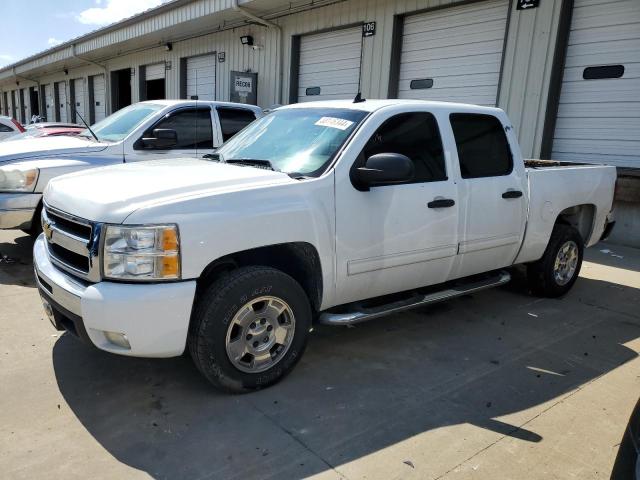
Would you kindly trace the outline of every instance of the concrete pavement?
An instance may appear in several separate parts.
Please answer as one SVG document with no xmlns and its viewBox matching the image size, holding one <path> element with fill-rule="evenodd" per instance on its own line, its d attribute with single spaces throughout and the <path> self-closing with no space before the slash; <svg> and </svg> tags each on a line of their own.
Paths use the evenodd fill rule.
<svg viewBox="0 0 640 480">
<path fill-rule="evenodd" d="M 221 479 L 286 478 L 413 479 L 608 478 L 629 415 L 640 394 L 640 251 L 606 244 L 589 250 L 579 282 L 568 296 L 560 300 L 538 299 L 527 294 L 519 278 L 508 286 L 350 328 L 320 327 L 313 332 L 307 352 L 293 374 L 277 386 L 251 395 L 233 396 L 218 393 L 200 377 L 187 357 L 164 360 L 122 358 L 87 348 L 68 335 L 54 331 L 45 318 L 32 278 L 30 238 L 21 234 L 0 231 L 0 477 L 11 479 L 63 478 L 128 479 L 158 478 Z"/>
</svg>

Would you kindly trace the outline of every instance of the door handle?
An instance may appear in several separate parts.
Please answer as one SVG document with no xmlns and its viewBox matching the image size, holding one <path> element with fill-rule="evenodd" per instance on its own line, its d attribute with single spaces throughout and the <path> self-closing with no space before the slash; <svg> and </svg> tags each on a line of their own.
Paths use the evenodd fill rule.
<svg viewBox="0 0 640 480">
<path fill-rule="evenodd" d="M 435 199 L 427 204 L 428 208 L 446 208 L 451 207 L 455 205 L 455 201 L 452 199 Z"/>
<path fill-rule="evenodd" d="M 502 194 L 502 198 L 507 199 L 512 199 L 519 198 L 523 196 L 523 192 L 522 191 L 512 190 L 508 190 Z"/>
</svg>

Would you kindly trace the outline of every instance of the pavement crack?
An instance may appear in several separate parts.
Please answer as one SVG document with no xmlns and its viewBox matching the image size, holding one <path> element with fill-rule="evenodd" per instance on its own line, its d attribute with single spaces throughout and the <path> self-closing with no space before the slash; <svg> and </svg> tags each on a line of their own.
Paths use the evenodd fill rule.
<svg viewBox="0 0 640 480">
<path fill-rule="evenodd" d="M 342 479 L 349 480 L 347 476 L 340 472 L 332 463 L 316 452 L 302 440 L 291 431 L 282 425 L 273 417 L 264 411 L 250 400 L 249 403 L 262 415 L 277 428 L 287 435 L 304 449 L 318 459 L 327 467 L 337 474 Z"/>
</svg>

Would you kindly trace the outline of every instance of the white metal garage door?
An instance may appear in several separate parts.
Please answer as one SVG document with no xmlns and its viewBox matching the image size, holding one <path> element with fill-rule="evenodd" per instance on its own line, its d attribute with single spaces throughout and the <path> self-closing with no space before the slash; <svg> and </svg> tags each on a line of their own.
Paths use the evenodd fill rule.
<svg viewBox="0 0 640 480">
<path fill-rule="evenodd" d="M 83 78 L 73 80 L 74 84 L 74 103 L 72 107 L 76 110 L 75 111 L 88 121 L 86 113 L 85 102 L 85 82 Z M 75 122 L 81 124 L 82 120 L 78 116 Z"/>
<path fill-rule="evenodd" d="M 28 125 L 31 121 L 30 95 L 30 91 L 29 88 L 22 89 L 22 94 L 23 104 L 22 106 L 24 114 L 24 123 Z"/>
<path fill-rule="evenodd" d="M 48 84 L 44 86 L 45 96 L 45 102 L 46 112 L 45 110 L 46 121 L 55 121 L 55 109 L 52 84 Z"/>
<path fill-rule="evenodd" d="M 58 103 L 59 110 L 59 122 L 68 122 L 67 111 L 67 101 L 66 82 L 57 82 L 58 94 L 59 105 Z"/>
<path fill-rule="evenodd" d="M 105 79 L 104 75 L 96 75 L 92 77 L 93 81 L 93 98 L 94 118 L 94 122 L 97 122 L 105 118 L 106 114 L 106 92 Z"/>
<path fill-rule="evenodd" d="M 404 21 L 398 91 L 399 98 L 462 102 L 490 106 L 496 105 L 508 12 L 508 0 L 493 0 L 407 16 Z"/>
<path fill-rule="evenodd" d="M 145 68 L 145 78 L 147 81 L 154 80 L 165 79 L 165 63 L 157 63 L 159 64 L 147 65 Z"/>
<path fill-rule="evenodd" d="M 557 159 L 604 163 L 625 167 L 640 167 L 640 2 L 636 0 L 616 0 L 607 2 L 590 0 L 575 0 L 552 151 L 552 158 Z"/>
<path fill-rule="evenodd" d="M 362 28 L 358 27 L 343 29 L 323 33 L 302 36 L 300 42 L 300 52 L 298 86 L 298 102 L 334 99 L 352 99 L 358 92 L 361 60 Z"/>
<path fill-rule="evenodd" d="M 14 100 L 14 95 L 13 91 L 9 91 L 8 94 L 8 115 L 14 118 L 15 118 L 14 105 L 15 105 Z"/>
<path fill-rule="evenodd" d="M 216 54 L 205 55 L 192 57 L 186 59 L 186 99 L 195 99 L 211 101 L 215 100 L 216 76 Z"/>
</svg>

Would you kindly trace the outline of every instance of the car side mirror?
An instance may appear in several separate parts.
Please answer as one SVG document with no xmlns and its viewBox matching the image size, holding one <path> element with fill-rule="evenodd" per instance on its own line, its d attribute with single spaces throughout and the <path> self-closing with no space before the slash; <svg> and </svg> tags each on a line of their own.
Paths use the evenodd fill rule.
<svg viewBox="0 0 640 480">
<path fill-rule="evenodd" d="M 168 149 L 176 146 L 178 141 L 177 132 L 172 129 L 154 129 L 152 133 L 154 137 L 143 137 L 142 140 L 143 147 L 149 149 Z"/>
<path fill-rule="evenodd" d="M 410 182 L 414 177 L 414 165 L 410 158 L 404 155 L 396 153 L 381 153 L 372 156 L 367 159 L 364 166 L 358 167 L 355 172 L 355 179 L 361 190 L 368 190 L 370 187 Z"/>
</svg>

